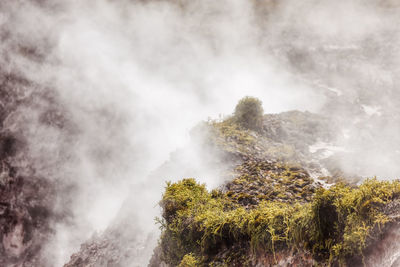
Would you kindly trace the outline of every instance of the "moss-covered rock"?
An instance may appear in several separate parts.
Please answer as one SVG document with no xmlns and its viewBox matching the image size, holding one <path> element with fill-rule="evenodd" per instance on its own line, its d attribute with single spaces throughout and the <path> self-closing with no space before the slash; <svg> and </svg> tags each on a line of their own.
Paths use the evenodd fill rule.
<svg viewBox="0 0 400 267">
<path fill-rule="evenodd" d="M 191 254 L 186 254 L 183 258 L 178 267 L 195 267 L 199 266 L 199 262 L 196 258 L 196 257 Z"/>
<path fill-rule="evenodd" d="M 249 207 L 228 192 L 218 191 L 208 192 L 203 185 L 198 184 L 192 179 L 185 179 L 177 183 L 167 185 L 161 204 L 164 209 L 163 217 L 160 221 L 163 231 L 161 242 L 163 260 L 173 266 L 181 265 L 182 260 L 189 260 L 189 255 L 198 261 L 198 266 L 254 266 L 254 262 L 262 255 L 270 255 L 273 262 L 278 263 L 277 255 L 283 251 L 301 250 L 311 254 L 315 261 L 322 264 L 333 263 L 344 265 L 349 257 L 362 256 L 372 230 L 384 227 L 391 219 L 384 213 L 384 207 L 400 196 L 400 182 L 382 182 L 375 179 L 368 180 L 358 187 L 353 187 L 343 184 L 336 185 L 329 189 L 319 188 L 309 201 L 302 203 L 293 199 L 286 200 L 275 198 L 261 200 Z"/>
<path fill-rule="evenodd" d="M 158 220 L 162 230 L 159 249 L 161 260 L 170 266 L 252 266 L 357 266 L 363 262 L 364 254 L 385 229 L 400 219 L 391 215 L 387 208 L 400 201 L 400 181 L 386 182 L 370 179 L 358 186 L 355 182 L 344 179 L 340 170 L 332 177 L 316 177 L 310 175 L 310 170 L 321 168 L 324 163 L 316 158 L 310 157 L 307 146 L 325 138 L 331 138 L 326 119 L 309 113 L 294 112 L 272 115 L 264 115 L 264 129 L 256 131 L 239 124 L 233 117 L 220 121 L 212 121 L 202 124 L 202 129 L 207 128 L 207 144 L 236 159 L 234 166 L 225 177 L 226 184 L 209 192 L 204 185 L 198 184 L 195 179 L 184 179 L 176 183 L 167 183 L 166 189 L 160 204 L 163 209 L 162 218 Z M 318 130 L 318 125 L 323 125 L 324 130 Z M 328 167 L 337 165 L 331 162 Z"/>
</svg>

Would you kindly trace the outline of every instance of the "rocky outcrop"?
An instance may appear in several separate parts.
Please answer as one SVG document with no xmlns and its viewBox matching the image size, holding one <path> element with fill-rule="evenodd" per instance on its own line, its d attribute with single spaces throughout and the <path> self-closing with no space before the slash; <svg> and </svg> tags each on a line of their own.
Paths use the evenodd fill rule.
<svg viewBox="0 0 400 267">
<path fill-rule="evenodd" d="M 391 183 L 368 180 L 360 186 L 340 184 L 335 185 L 334 178 L 331 189 L 324 189 L 326 185 L 312 178 L 302 164 L 307 163 L 304 150 L 294 148 L 291 157 L 278 157 L 268 151 L 268 146 L 290 144 L 288 135 L 283 135 L 283 140 L 276 139 L 272 142 L 261 133 L 254 133 L 230 125 L 232 121 L 229 120 L 213 124 L 215 136 L 209 137 L 218 148 L 239 156 L 243 160 L 233 170 L 234 178 L 228 181 L 221 187 L 208 193 L 202 187 L 187 179 L 168 185 L 161 204 L 164 210 L 162 226 L 163 230 L 160 246 L 156 249 L 150 266 L 167 263 L 172 266 L 180 265 L 186 266 L 184 262 L 197 262 L 194 266 L 263 266 L 327 266 L 331 265 L 362 266 L 366 262 L 371 262 L 371 266 L 389 266 L 386 260 L 383 265 L 376 264 L 378 257 L 370 253 L 380 246 L 386 246 L 394 241 L 386 237 L 397 230 L 399 189 L 398 182 Z M 389 254 L 396 260 L 397 249 L 390 245 Z M 304 128 L 300 128 L 296 135 L 301 137 Z M 259 232 L 260 224 L 265 227 Z"/>
<path fill-rule="evenodd" d="M 34 109 L 35 105 L 41 105 L 47 101 L 43 90 L 34 91 L 35 85 L 15 73 L 0 72 L 0 266 L 22 266 L 26 267 L 43 266 L 48 266 L 48 262 L 43 253 L 45 246 L 53 234 L 52 223 L 64 218 L 64 209 L 54 210 L 61 183 L 57 184 L 51 177 L 45 177 L 36 171 L 36 160 L 30 156 L 29 147 L 26 140 L 26 136 L 30 128 L 26 125 L 19 125 L 24 110 Z M 50 127 L 61 127 L 62 121 L 57 114 L 57 110 L 49 106 L 38 120 Z"/>
<path fill-rule="evenodd" d="M 106 266 L 122 266 L 122 264 L 126 259 L 120 254 L 129 253 L 129 252 L 133 254 L 133 252 L 126 248 L 121 246 L 121 240 L 116 237 L 112 235 L 106 234 L 101 235 L 103 236 L 93 236 L 91 240 L 89 240 L 81 246 L 79 253 L 72 254 L 70 261 L 63 267 L 76 267 L 85 266 L 89 267 Z M 122 250 L 125 253 L 121 253 Z"/>
<path fill-rule="evenodd" d="M 50 217 L 52 219 L 53 202 L 55 191 L 54 186 L 45 179 L 34 177 L 26 177 L 18 175 L 18 170 L 14 170 L 6 161 L 2 161 L 2 176 L 0 188 L 0 237 L 2 241 L 0 248 L 0 266 L 47 266 L 41 257 L 41 250 L 51 235 Z"/>
<path fill-rule="evenodd" d="M 16 89 L 26 86 L 27 82 L 12 75 L 4 75 L 0 87 L 0 107 L 1 111 L 0 126 L 0 241 L 0 266 L 33 266 L 44 265 L 40 257 L 40 250 L 47 239 L 51 230 L 49 218 L 52 216 L 52 209 L 55 190 L 54 186 L 47 180 L 43 178 L 35 176 L 34 172 L 31 168 L 31 164 L 27 161 L 24 155 L 25 150 L 24 141 L 17 132 L 9 130 L 7 120 L 18 107 L 17 106 L 20 102 L 24 100 L 21 93 Z"/>
<path fill-rule="evenodd" d="M 82 244 L 79 251 L 71 255 L 70 260 L 63 267 L 107 267 L 111 266 L 116 267 L 122 267 L 127 266 L 138 267 L 147 266 L 150 255 L 146 255 L 154 248 L 156 235 L 148 235 L 133 223 L 135 220 L 135 215 L 128 216 L 125 213 L 125 220 L 119 222 L 115 221 L 113 225 L 103 232 L 94 234 L 89 240 Z"/>
</svg>

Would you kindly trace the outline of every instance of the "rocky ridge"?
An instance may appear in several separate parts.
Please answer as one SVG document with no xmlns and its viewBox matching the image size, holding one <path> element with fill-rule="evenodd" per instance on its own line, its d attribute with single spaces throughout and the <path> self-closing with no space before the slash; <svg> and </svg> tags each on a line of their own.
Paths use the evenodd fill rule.
<svg viewBox="0 0 400 267">
<path fill-rule="evenodd" d="M 305 162 L 300 151 L 286 158 L 270 154 L 261 156 L 257 149 L 252 153 L 243 146 L 254 146 L 245 135 L 240 135 L 234 131 L 228 132 L 215 122 L 213 126 L 225 136 L 226 143 L 221 142 L 217 133 L 217 145 L 222 149 L 232 150 L 232 140 L 236 141 L 236 153 L 241 153 L 242 163 L 235 168 L 235 178 L 227 183 L 218 190 L 210 192 L 212 200 L 201 200 L 204 196 L 187 200 L 180 192 L 195 190 L 191 194 L 198 191 L 192 181 L 186 180 L 168 186 L 161 202 L 164 212 L 163 216 L 165 220 L 162 224 L 164 231 L 161 238 L 161 249 L 157 249 L 150 266 L 166 265 L 173 266 L 307 266 L 322 265 L 361 266 L 366 262 L 375 262 L 373 266 L 381 266 L 375 263 L 383 259 L 376 255 L 372 256 L 371 252 L 376 245 L 385 243 L 385 234 L 398 228 L 398 216 L 399 210 L 395 208 L 399 197 L 398 182 L 390 183 L 371 180 L 359 187 L 346 183 L 331 184 L 331 189 L 324 189 L 325 185 L 311 178 L 307 171 L 299 165 L 293 165 Z M 311 234 L 302 241 L 302 237 L 291 246 L 292 238 L 298 238 L 297 233 L 293 233 L 295 237 L 288 237 L 283 232 L 275 239 L 267 240 L 280 231 L 291 231 L 290 224 L 281 229 L 279 224 L 275 225 L 282 217 L 269 217 L 282 212 L 283 218 L 292 212 L 294 207 L 299 204 L 305 206 L 310 205 L 310 215 L 303 215 L 305 211 L 298 211 L 288 217 L 295 216 L 315 218 L 325 218 L 316 221 L 316 228 L 306 226 L 301 232 Z M 259 227 L 252 222 L 251 216 L 267 216 L 266 231 L 273 230 L 261 242 L 261 247 L 253 247 L 253 237 L 257 240 L 259 232 L 252 232 L 251 227 Z M 334 207 L 339 204 L 328 204 L 332 201 L 339 201 L 340 205 L 349 205 L 353 210 L 354 214 L 350 216 L 346 211 Z M 215 201 L 223 203 L 225 215 L 214 214 L 216 207 Z M 344 203 L 352 198 L 363 203 L 358 212 L 356 202 Z M 342 222 L 335 222 L 341 215 L 349 218 Z M 366 229 L 356 225 L 365 219 Z M 336 230 L 343 222 L 346 226 L 341 230 Z M 340 241 L 335 246 L 325 244 Z M 183 258 L 179 258 L 180 253 L 187 254 Z M 350 231 L 343 236 L 341 231 Z M 178 204 L 187 201 L 192 204 Z M 385 195 L 374 196 L 378 192 Z M 259 217 L 261 225 L 265 222 Z M 313 218 L 308 224 L 313 225 Z M 219 124 L 232 123 L 225 121 Z M 221 224 L 220 220 L 227 220 Z M 312 237 L 314 230 L 316 235 Z"/>
<path fill-rule="evenodd" d="M 35 174 L 33 167 L 26 155 L 26 148 L 22 133 L 12 129 L 12 115 L 27 102 L 26 88 L 30 84 L 26 80 L 3 72 L 0 76 L 0 179 L 0 238 L 1 242 L 0 249 L 0 266 L 36 266 L 44 264 L 41 254 L 43 245 L 48 240 L 51 229 L 50 218 L 54 218 L 53 207 L 53 202 L 57 187 L 48 180 Z"/>
<path fill-rule="evenodd" d="M 240 128 L 229 119 L 220 122 L 212 121 L 200 125 L 192 131 L 193 141 L 200 142 L 202 147 L 210 147 L 213 152 L 219 151 L 219 155 L 223 155 L 224 160 L 230 167 L 224 170 L 221 174 L 226 182 L 218 189 L 210 193 L 211 199 L 221 199 L 228 202 L 228 207 L 238 209 L 244 208 L 248 212 L 255 210 L 266 201 L 289 207 L 297 205 L 314 205 L 316 193 L 340 181 L 339 176 L 326 179 L 330 184 L 318 179 L 313 179 L 316 175 L 320 174 L 326 163 L 322 160 L 318 153 L 314 154 L 309 151 L 309 146 L 321 140 L 332 143 L 334 135 L 327 131 L 312 131 L 312 129 L 327 129 L 328 119 L 314 114 L 294 111 L 293 112 L 264 116 L 263 128 L 261 132 L 257 132 Z M 316 264 L 323 265 L 326 259 L 326 251 L 317 256 L 308 249 L 299 247 L 287 247 L 283 244 L 277 245 L 276 253 L 266 252 L 262 249 L 255 253 L 248 245 L 246 239 L 240 241 L 228 240 L 203 253 L 202 259 L 214 266 L 266 266 L 312 266 Z M 71 261 L 65 266 L 107 266 L 105 262 L 112 259 L 113 266 L 123 266 L 133 264 L 134 258 L 127 262 L 122 255 L 126 253 L 126 248 L 117 245 L 118 249 L 111 249 L 113 256 L 109 259 L 110 249 L 109 244 L 118 244 L 118 237 L 106 233 L 83 245 L 80 251 L 72 256 Z M 381 228 L 374 224 L 365 247 L 365 260 L 378 259 L 372 257 L 371 248 L 385 241 L 385 234 L 397 228 L 398 210 L 394 201 L 387 204 L 381 213 L 390 221 Z M 149 266 L 176 266 L 180 262 L 172 263 L 169 254 L 174 247 L 163 234 L 160 246 L 155 249 L 154 254 Z M 345 260 L 351 266 L 362 266 L 362 259 L 358 256 L 350 257 L 346 255 Z M 184 260 L 196 262 L 194 266 L 199 266 L 198 258 L 192 258 L 184 256 Z M 168 227 L 174 217 L 167 217 L 163 227 Z M 196 132 L 206 133 L 206 138 L 202 139 L 196 137 Z M 119 227 L 117 236 L 124 235 L 124 230 Z M 168 161 L 164 166 L 177 164 Z M 347 182 L 349 188 L 357 187 Z M 335 259 L 334 264 L 339 264 L 339 259 Z M 161 207 L 166 207 L 164 202 Z M 309 175 L 313 172 L 314 176 Z"/>
</svg>

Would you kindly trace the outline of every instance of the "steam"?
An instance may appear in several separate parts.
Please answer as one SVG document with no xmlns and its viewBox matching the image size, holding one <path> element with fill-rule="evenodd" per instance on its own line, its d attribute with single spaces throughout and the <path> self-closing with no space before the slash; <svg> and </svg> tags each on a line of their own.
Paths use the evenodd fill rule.
<svg viewBox="0 0 400 267">
<path fill-rule="evenodd" d="M 50 92 L 54 99 L 55 107 L 65 120 L 63 128 L 51 127 L 37 123 L 48 104 L 38 104 L 18 111 L 12 120 L 14 127 L 24 125 L 23 132 L 29 142 L 30 157 L 35 160 L 38 172 L 49 179 L 62 180 L 75 188 L 57 205 L 70 207 L 73 221 L 56 223 L 56 235 L 48 249 L 50 265 L 61 266 L 76 248 L 96 231 L 102 231 L 112 222 L 124 201 L 136 214 L 135 224 L 147 234 L 155 230 L 153 219 L 158 211 L 155 205 L 160 197 L 164 179 L 180 179 L 178 168 L 158 179 L 150 179 L 150 175 L 169 158 L 170 153 L 188 144 L 190 129 L 200 121 L 232 113 L 237 100 L 246 95 L 254 95 L 262 100 L 267 114 L 295 109 L 324 113 L 344 127 L 339 134 L 337 143 L 353 153 L 341 159 L 344 169 L 359 171 L 363 174 L 392 178 L 398 176 L 400 170 L 397 164 L 400 149 L 398 107 L 400 93 L 396 88 L 399 54 L 396 48 L 398 41 L 396 8 L 386 9 L 375 2 L 355 1 L 266 1 L 257 4 L 246 0 L 200 1 L 72 1 L 12 1 L 1 4 L 0 24 L 8 36 L 1 45 L 1 61 L 6 71 L 20 73 L 35 85 L 26 90 L 38 103 L 40 92 Z M 203 150 L 194 146 L 185 155 L 187 162 L 198 162 L 194 169 L 201 170 L 199 180 L 215 186 L 222 182 L 208 167 Z M 23 53 L 17 47 L 35 48 L 29 53 Z"/>
</svg>

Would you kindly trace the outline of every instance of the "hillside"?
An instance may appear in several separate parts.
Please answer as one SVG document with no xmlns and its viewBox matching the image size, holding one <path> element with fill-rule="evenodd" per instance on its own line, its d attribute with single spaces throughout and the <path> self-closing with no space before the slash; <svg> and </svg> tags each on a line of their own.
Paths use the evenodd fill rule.
<svg viewBox="0 0 400 267">
<path fill-rule="evenodd" d="M 326 167 L 326 158 L 321 156 L 329 147 L 314 151 L 313 144 L 323 142 L 334 142 L 334 128 L 326 126 L 331 123 L 327 118 L 307 112 L 292 111 L 279 114 L 268 114 L 263 116 L 263 126 L 258 132 L 240 127 L 231 117 L 221 121 L 210 121 L 201 123 L 192 130 L 192 143 L 198 143 L 206 150 L 224 159 L 217 164 L 226 166 L 220 170 L 222 185 L 211 191 L 193 178 L 185 178 L 174 183 L 167 183 L 161 200 L 162 216 L 156 220 L 162 231 L 158 246 L 155 250 L 149 266 L 330 266 L 362 266 L 364 261 L 371 264 L 386 259 L 376 255 L 375 247 L 388 245 L 391 241 L 384 241 L 398 228 L 400 197 L 400 181 L 382 182 L 372 178 L 360 183 L 361 177 L 346 177 L 337 164 L 335 176 L 321 176 L 330 174 Z M 82 245 L 80 252 L 73 255 L 67 266 L 123 266 L 134 263 L 136 253 L 126 246 L 132 231 L 116 226 Z M 166 174 L 174 166 L 182 166 L 181 158 L 174 156 L 155 173 Z M 127 223 L 133 219 L 129 212 L 121 215 Z M 183 149 L 173 154 L 185 154 Z M 332 159 L 328 165 L 333 166 Z"/>
<path fill-rule="evenodd" d="M 310 169 L 302 155 L 302 151 L 286 141 L 278 144 L 288 146 L 290 153 L 283 153 L 284 149 L 277 149 L 281 154 L 271 154 L 272 147 L 267 145 L 270 140 L 267 136 L 270 121 L 266 119 L 261 134 L 242 129 L 228 120 L 209 124 L 217 132 L 210 138 L 222 149 L 238 154 L 243 161 L 235 167 L 233 178 L 218 189 L 210 191 L 193 179 L 184 179 L 176 183 L 168 183 L 160 203 L 163 213 L 159 222 L 162 230 L 161 241 L 150 266 L 160 266 L 160 260 L 168 266 L 324 266 L 332 265 L 349 266 L 361 266 L 365 263 L 372 263 L 367 251 L 376 246 L 389 230 L 398 226 L 398 207 L 400 199 L 400 182 L 381 182 L 374 179 L 367 179 L 358 186 L 343 182 L 328 184 L 323 184 L 309 175 Z M 315 119 L 312 114 L 304 114 L 293 112 L 291 118 L 304 117 L 303 126 Z M 307 134 L 307 127 L 294 129 L 291 124 L 288 128 L 294 130 L 297 136 Z M 276 117 L 286 117 L 288 114 L 281 114 Z M 373 260 L 376 261 L 380 259 L 375 254 Z M 321 137 L 315 132 L 315 138 Z"/>
</svg>

